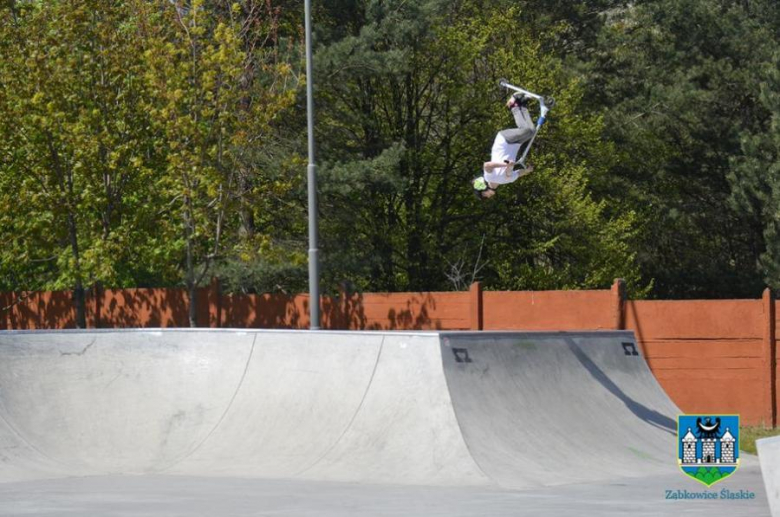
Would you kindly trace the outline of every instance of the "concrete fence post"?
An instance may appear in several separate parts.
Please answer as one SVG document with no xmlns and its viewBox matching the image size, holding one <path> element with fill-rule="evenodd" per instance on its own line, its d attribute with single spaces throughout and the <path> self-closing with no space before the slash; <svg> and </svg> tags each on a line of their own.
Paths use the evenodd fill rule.
<svg viewBox="0 0 780 517">
<path fill-rule="evenodd" d="M 208 294 L 209 326 L 213 328 L 221 328 L 223 319 L 222 310 L 222 292 L 220 280 L 216 277 L 212 277 L 209 287 Z"/>
<path fill-rule="evenodd" d="M 93 300 L 93 309 L 94 313 L 93 318 L 93 324 L 94 328 L 101 328 L 101 311 L 103 300 L 103 291 L 102 286 L 100 282 L 96 282 L 93 286 L 92 292 Z"/>
<path fill-rule="evenodd" d="M 7 306 L 10 307 L 7 313 L 8 328 L 14 330 L 26 330 L 29 326 L 29 318 L 23 319 L 19 311 L 19 306 L 22 296 L 22 292 L 17 290 L 7 292 Z M 26 323 L 26 327 L 23 327 L 23 323 Z"/>
<path fill-rule="evenodd" d="M 483 313 L 483 296 L 482 287 L 480 282 L 475 282 L 471 284 L 469 293 L 470 299 L 470 309 L 471 313 L 470 318 L 470 330 L 483 330 L 484 326 Z"/>
<path fill-rule="evenodd" d="M 763 294 L 763 310 L 765 317 L 763 363 L 765 374 L 765 391 L 767 398 L 764 409 L 767 419 L 767 424 L 774 428 L 777 426 L 777 387 L 776 344 L 775 301 L 771 289 L 767 288 Z"/>
<path fill-rule="evenodd" d="M 0 330 L 10 329 L 10 319 L 9 314 L 10 310 L 10 298 L 7 292 L 0 292 Z"/>
<path fill-rule="evenodd" d="M 348 282 L 341 282 L 338 287 L 339 293 L 338 317 L 334 321 L 331 327 L 338 330 L 351 330 L 350 325 L 351 325 L 350 310 L 351 304 L 349 286 Z"/>
<path fill-rule="evenodd" d="M 17 330 L 22 330 L 20 318 L 17 311 L 18 303 L 17 303 L 19 296 L 17 291 L 9 291 L 7 294 L 7 305 L 9 308 L 6 314 L 7 314 L 8 329 Z"/>
<path fill-rule="evenodd" d="M 625 330 L 625 297 L 626 299 L 625 290 L 625 283 L 623 279 L 619 278 L 615 279 L 611 288 L 613 313 L 613 326 L 614 330 Z"/>
</svg>

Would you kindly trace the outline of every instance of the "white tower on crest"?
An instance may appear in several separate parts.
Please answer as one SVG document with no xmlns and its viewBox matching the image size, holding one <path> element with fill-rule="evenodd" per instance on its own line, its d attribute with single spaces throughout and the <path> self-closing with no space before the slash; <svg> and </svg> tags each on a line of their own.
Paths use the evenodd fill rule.
<svg viewBox="0 0 780 517">
<path fill-rule="evenodd" d="M 696 449 L 697 439 L 692 432 L 689 427 L 686 434 L 682 439 L 683 445 L 683 458 L 682 460 L 683 464 L 695 464 L 697 460 Z"/>
<path fill-rule="evenodd" d="M 729 428 L 727 428 L 725 433 L 721 438 L 721 463 L 735 463 L 735 444 L 736 440 L 730 432 Z"/>
</svg>

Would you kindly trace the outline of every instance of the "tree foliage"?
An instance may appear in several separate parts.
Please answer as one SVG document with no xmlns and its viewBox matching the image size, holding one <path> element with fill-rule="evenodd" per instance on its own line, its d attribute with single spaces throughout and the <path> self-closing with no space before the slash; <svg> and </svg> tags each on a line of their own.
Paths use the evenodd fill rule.
<svg viewBox="0 0 780 517">
<path fill-rule="evenodd" d="M 780 117 L 780 8 L 771 0 L 610 0 L 522 2 L 361 0 L 315 1 L 315 77 L 303 76 L 302 5 L 288 0 L 9 1 L 0 10 L 0 290 L 72 289 L 83 321 L 84 290 L 98 283 L 113 287 L 186 285 L 194 302 L 197 287 L 216 274 L 230 291 L 306 290 L 305 80 L 314 80 L 323 291 L 347 287 L 359 290 L 449 290 L 480 280 L 489 289 L 606 288 L 616 276 L 625 278 L 633 296 L 682 297 L 756 296 L 764 284 L 780 288 L 778 129 Z M 530 155 L 536 172 L 505 187 L 490 202 L 474 199 L 468 181 L 480 173 L 496 131 L 513 125 L 497 83 L 501 76 L 558 100 Z"/>
<path fill-rule="evenodd" d="M 56 2 L 13 4 L 2 12 L 0 31 L 4 57 L 0 65 L 0 136 L 3 158 L 0 174 L 0 231 L 6 244 L 0 252 L 3 288 L 7 289 L 36 288 L 74 288 L 79 322 L 83 326 L 83 287 L 96 281 L 132 285 L 146 280 L 149 271 L 156 271 L 156 279 L 168 277 L 171 269 L 165 260 L 157 260 L 150 230 L 154 222 L 155 203 L 148 183 L 158 163 L 147 116 L 143 109 L 148 92 L 142 80 L 143 61 L 135 49 L 137 38 L 132 11 L 125 5 L 109 6 L 105 2 L 89 1 L 73 3 Z"/>
<path fill-rule="evenodd" d="M 361 289 L 382 290 L 451 289 L 452 267 L 465 257 L 465 262 L 485 260 L 484 276 L 494 288 L 541 288 L 608 285 L 615 276 L 625 276 L 633 283 L 640 281 L 629 246 L 635 219 L 631 211 L 606 210 L 606 202 L 592 199 L 588 183 L 603 172 L 610 148 L 599 140 L 601 119 L 580 112 L 581 86 L 565 75 L 558 60 L 541 52 L 542 44 L 519 22 L 524 15 L 515 9 L 475 8 L 464 3 L 454 11 L 448 3 L 429 1 L 411 5 L 404 2 L 366 2 L 353 34 L 339 34 L 337 40 L 324 46 L 317 55 L 318 75 L 323 81 L 318 98 L 323 107 L 320 139 L 327 162 L 323 176 L 326 252 L 342 266 L 329 266 Z M 496 87 L 501 76 L 520 78 L 526 87 L 556 95 L 561 102 L 544 137 L 540 139 L 532 157 L 539 173 L 503 189 L 495 202 L 479 203 L 472 195 L 467 182 L 481 170 L 495 132 L 513 123 L 503 104 L 507 94 Z"/>
<path fill-rule="evenodd" d="M 589 92 L 592 105 L 606 110 L 607 138 L 615 143 L 621 157 L 610 173 L 609 191 L 622 190 L 645 222 L 643 236 L 636 250 L 645 277 L 655 279 L 654 294 L 666 297 L 754 296 L 762 289 L 762 273 L 757 265 L 762 246 L 761 226 L 756 219 L 730 202 L 734 185 L 729 179 L 742 157 L 741 142 L 745 135 L 765 130 L 768 113 L 757 100 L 760 86 L 759 72 L 777 45 L 769 1 L 736 2 L 725 0 L 654 1 L 638 3 L 614 15 L 605 28 L 593 59 L 589 63 Z"/>
<path fill-rule="evenodd" d="M 760 84 L 760 106 L 769 112 L 769 120 L 765 128 L 760 128 L 742 136 L 741 144 L 743 155 L 731 158 L 732 169 L 729 179 L 732 185 L 732 208 L 742 213 L 753 222 L 756 245 L 755 253 L 760 253 L 758 270 L 763 274 L 763 280 L 770 286 L 776 289 L 780 288 L 780 71 L 780 54 L 775 54 L 774 58 L 768 61 L 761 75 L 763 80 Z"/>
</svg>

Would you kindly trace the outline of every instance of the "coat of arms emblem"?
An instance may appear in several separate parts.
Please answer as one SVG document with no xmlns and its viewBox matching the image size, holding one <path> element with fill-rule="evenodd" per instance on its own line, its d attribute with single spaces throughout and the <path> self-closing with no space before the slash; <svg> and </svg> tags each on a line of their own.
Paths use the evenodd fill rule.
<svg viewBox="0 0 780 517">
<path fill-rule="evenodd" d="M 678 420 L 678 464 L 684 473 L 709 487 L 733 474 L 739 466 L 739 415 L 679 415 Z"/>
</svg>

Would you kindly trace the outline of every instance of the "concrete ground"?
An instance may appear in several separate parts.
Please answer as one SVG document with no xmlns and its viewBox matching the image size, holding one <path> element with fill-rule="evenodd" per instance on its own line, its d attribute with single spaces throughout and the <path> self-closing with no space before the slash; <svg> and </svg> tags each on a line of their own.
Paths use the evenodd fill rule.
<svg viewBox="0 0 780 517">
<path fill-rule="evenodd" d="M 170 476 L 99 476 L 0 484 L 0 516 L 168 517 L 185 516 L 191 517 L 310 516 L 324 517 L 353 516 L 410 517 L 483 517 L 502 516 L 554 517 L 625 516 L 642 517 L 723 515 L 745 517 L 768 517 L 769 510 L 758 466 L 740 468 L 732 478 L 707 489 L 680 474 L 591 484 L 580 484 L 515 491 L 472 487 L 453 488 L 441 487 L 370 485 L 325 482 Z M 755 500 L 667 500 L 667 490 L 678 491 L 720 493 L 725 489 L 737 494 L 741 490 L 755 493 Z"/>
</svg>

